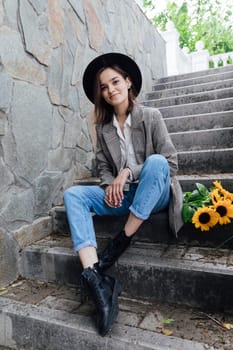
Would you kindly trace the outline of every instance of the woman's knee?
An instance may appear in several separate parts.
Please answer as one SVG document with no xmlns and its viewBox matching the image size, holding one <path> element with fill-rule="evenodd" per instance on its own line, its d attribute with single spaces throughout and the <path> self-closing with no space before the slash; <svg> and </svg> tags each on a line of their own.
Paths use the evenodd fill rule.
<svg viewBox="0 0 233 350">
<path fill-rule="evenodd" d="M 154 155 L 150 155 L 146 160 L 144 165 L 147 166 L 152 169 L 169 170 L 169 167 L 167 159 L 162 155 L 158 154 L 152 154 Z"/>
<path fill-rule="evenodd" d="M 71 187 L 66 190 L 65 191 L 63 195 L 64 201 L 71 200 L 69 199 L 76 197 L 74 198 L 81 197 L 82 193 L 82 186 L 73 186 Z"/>
<path fill-rule="evenodd" d="M 104 195 L 104 190 L 102 189 L 98 186 L 88 186 L 76 185 L 78 186 L 73 186 L 67 189 L 64 193 L 63 198 L 64 196 L 64 201 L 65 203 L 74 201 L 76 202 L 83 203 L 88 205 L 92 205 L 94 201 L 102 200 L 102 198 Z"/>
</svg>

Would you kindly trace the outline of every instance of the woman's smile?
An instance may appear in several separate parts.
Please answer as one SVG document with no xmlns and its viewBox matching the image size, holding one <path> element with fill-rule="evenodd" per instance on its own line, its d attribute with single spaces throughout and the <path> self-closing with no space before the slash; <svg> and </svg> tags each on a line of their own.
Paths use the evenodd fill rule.
<svg viewBox="0 0 233 350">
<path fill-rule="evenodd" d="M 100 75 L 100 81 L 101 93 L 104 100 L 115 108 L 119 105 L 124 105 L 127 110 L 128 104 L 128 87 L 130 82 L 128 78 L 125 79 L 123 76 L 113 69 L 111 68 L 106 68 Z"/>
</svg>

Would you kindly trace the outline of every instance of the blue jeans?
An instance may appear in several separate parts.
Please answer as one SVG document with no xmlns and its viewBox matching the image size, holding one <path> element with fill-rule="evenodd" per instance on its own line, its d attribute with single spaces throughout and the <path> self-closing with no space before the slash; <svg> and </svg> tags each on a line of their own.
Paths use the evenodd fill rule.
<svg viewBox="0 0 233 350">
<path fill-rule="evenodd" d="M 92 216 L 92 211 L 98 215 L 125 215 L 131 212 L 139 219 L 146 220 L 151 214 L 159 211 L 167 207 L 170 197 L 170 177 L 169 166 L 166 158 L 160 155 L 151 155 L 145 161 L 142 168 L 138 183 L 131 183 L 129 191 L 124 191 L 124 198 L 120 207 L 114 208 L 109 207 L 104 201 L 105 191 L 99 186 L 74 186 L 65 191 L 64 196 L 64 201 L 70 228 L 75 251 L 78 251 L 82 248 L 90 246 L 97 248 L 96 236 L 95 234 Z"/>
</svg>

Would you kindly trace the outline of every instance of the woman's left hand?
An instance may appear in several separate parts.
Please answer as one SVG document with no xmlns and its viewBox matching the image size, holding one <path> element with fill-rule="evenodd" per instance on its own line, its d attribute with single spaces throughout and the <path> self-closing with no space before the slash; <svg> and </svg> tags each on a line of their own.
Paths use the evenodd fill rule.
<svg viewBox="0 0 233 350">
<path fill-rule="evenodd" d="M 130 170 L 128 168 L 124 168 L 118 175 L 114 180 L 111 185 L 107 186 L 106 191 L 105 189 L 106 195 L 104 200 L 107 205 L 113 208 L 121 206 L 121 203 L 124 197 L 123 189 L 126 182 L 130 174 Z"/>
</svg>

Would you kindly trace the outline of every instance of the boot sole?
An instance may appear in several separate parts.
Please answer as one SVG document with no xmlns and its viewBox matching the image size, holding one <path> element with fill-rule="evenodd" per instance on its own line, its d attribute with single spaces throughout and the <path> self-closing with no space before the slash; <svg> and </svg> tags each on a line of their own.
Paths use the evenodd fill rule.
<svg viewBox="0 0 233 350">
<path fill-rule="evenodd" d="M 118 307 L 118 296 L 121 294 L 122 290 L 122 285 L 120 281 L 116 280 L 115 281 L 112 297 L 112 307 L 109 316 L 109 320 L 108 325 L 101 333 L 100 332 L 101 336 L 105 336 L 110 330 L 111 327 L 116 319 L 118 315 L 119 308 Z"/>
</svg>

